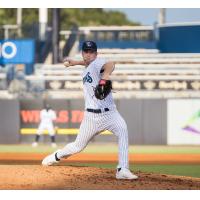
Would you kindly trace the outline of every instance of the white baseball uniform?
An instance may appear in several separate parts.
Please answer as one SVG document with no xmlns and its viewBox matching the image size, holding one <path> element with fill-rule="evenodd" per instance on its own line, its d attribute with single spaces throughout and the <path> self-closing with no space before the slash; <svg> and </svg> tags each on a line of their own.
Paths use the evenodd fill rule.
<svg viewBox="0 0 200 200">
<path fill-rule="evenodd" d="M 39 135 L 41 135 L 44 130 L 48 130 L 48 132 L 50 136 L 54 136 L 55 134 L 53 123 L 53 122 L 56 118 L 56 113 L 52 110 L 51 109 L 47 111 L 48 110 L 44 109 L 42 111 L 41 109 L 40 115 L 40 119 L 41 121 L 38 128 L 37 133 Z"/>
<path fill-rule="evenodd" d="M 85 111 L 82 123 L 81 124 L 79 133 L 75 141 L 66 145 L 61 151 L 57 153 L 57 158 L 67 157 L 83 150 L 91 139 L 96 135 L 105 130 L 108 130 L 115 134 L 118 138 L 119 157 L 119 161 L 118 168 L 129 168 L 128 159 L 128 132 L 126 123 L 117 110 L 111 93 L 103 100 L 98 100 L 94 95 L 94 89 L 99 82 L 102 76 L 101 70 L 103 66 L 106 62 L 105 59 L 100 58 L 96 58 L 93 62 L 90 63 L 88 67 L 86 67 L 83 73 L 83 87 L 85 103 Z M 88 112 L 87 109 L 99 110 L 101 110 L 101 113 Z"/>
</svg>

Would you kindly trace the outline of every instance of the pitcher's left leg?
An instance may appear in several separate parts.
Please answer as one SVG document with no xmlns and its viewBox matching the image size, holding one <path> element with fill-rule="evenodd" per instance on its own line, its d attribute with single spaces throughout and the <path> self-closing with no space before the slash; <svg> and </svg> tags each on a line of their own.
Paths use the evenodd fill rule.
<svg viewBox="0 0 200 200">
<path fill-rule="evenodd" d="M 117 179 L 137 179 L 138 177 L 138 176 L 134 174 L 129 170 L 128 151 L 128 131 L 126 123 L 117 110 L 113 115 L 113 121 L 116 123 L 111 123 L 111 127 L 112 127 L 111 131 L 118 137 L 118 143 L 119 159 L 119 163 L 117 167 L 117 171 L 116 176 Z"/>
<path fill-rule="evenodd" d="M 111 120 L 115 123 L 112 123 L 109 129 L 118 137 L 118 157 L 119 161 L 118 168 L 129 168 L 128 151 L 128 131 L 126 123 L 117 110 L 116 112 L 114 112 L 112 116 L 113 120 Z"/>
</svg>

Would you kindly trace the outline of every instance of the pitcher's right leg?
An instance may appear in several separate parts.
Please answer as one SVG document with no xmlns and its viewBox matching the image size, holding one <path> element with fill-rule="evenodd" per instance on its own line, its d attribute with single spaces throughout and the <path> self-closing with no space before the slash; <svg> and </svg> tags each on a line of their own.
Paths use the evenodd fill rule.
<svg viewBox="0 0 200 200">
<path fill-rule="evenodd" d="M 92 114 L 86 114 L 81 124 L 79 133 L 75 141 L 66 145 L 63 149 L 57 151 L 50 155 L 45 158 L 42 162 L 43 165 L 51 165 L 58 162 L 61 158 L 66 157 L 68 157 L 81 151 L 86 147 L 88 143 L 96 133 L 97 131 L 97 125 L 94 121 L 94 119 L 92 116 Z"/>
</svg>

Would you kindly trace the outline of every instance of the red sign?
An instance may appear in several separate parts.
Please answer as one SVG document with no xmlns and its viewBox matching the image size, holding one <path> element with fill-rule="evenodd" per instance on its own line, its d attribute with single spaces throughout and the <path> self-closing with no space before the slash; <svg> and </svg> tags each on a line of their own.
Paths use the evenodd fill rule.
<svg viewBox="0 0 200 200">
<path fill-rule="evenodd" d="M 56 121 L 58 123 L 69 123 L 67 122 L 76 123 L 81 123 L 82 119 L 83 119 L 84 111 L 78 110 L 69 110 L 71 111 L 65 110 L 59 110 L 61 111 L 56 111 L 57 118 Z M 40 110 L 20 110 L 21 118 L 22 123 L 39 123 L 40 121 Z"/>
</svg>

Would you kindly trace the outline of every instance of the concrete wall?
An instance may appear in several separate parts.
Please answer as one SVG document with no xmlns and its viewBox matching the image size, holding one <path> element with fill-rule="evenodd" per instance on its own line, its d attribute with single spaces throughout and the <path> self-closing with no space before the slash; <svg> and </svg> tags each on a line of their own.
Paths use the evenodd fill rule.
<svg viewBox="0 0 200 200">
<path fill-rule="evenodd" d="M 19 141 L 20 136 L 19 133 L 20 126 L 19 115 L 19 102 L 16 100 L 14 100 L 0 99 L 0 144 L 11 144 L 18 143 Z"/>
<path fill-rule="evenodd" d="M 127 100 L 123 99 L 125 100 L 120 100 L 118 105 L 119 105 L 118 109 L 121 114 L 125 119 L 127 123 L 129 132 L 129 143 L 132 144 L 166 144 L 167 142 L 167 105 L 166 100 L 157 100 L 159 99 L 146 100 L 142 99 L 138 100 L 134 99 Z"/>
</svg>

